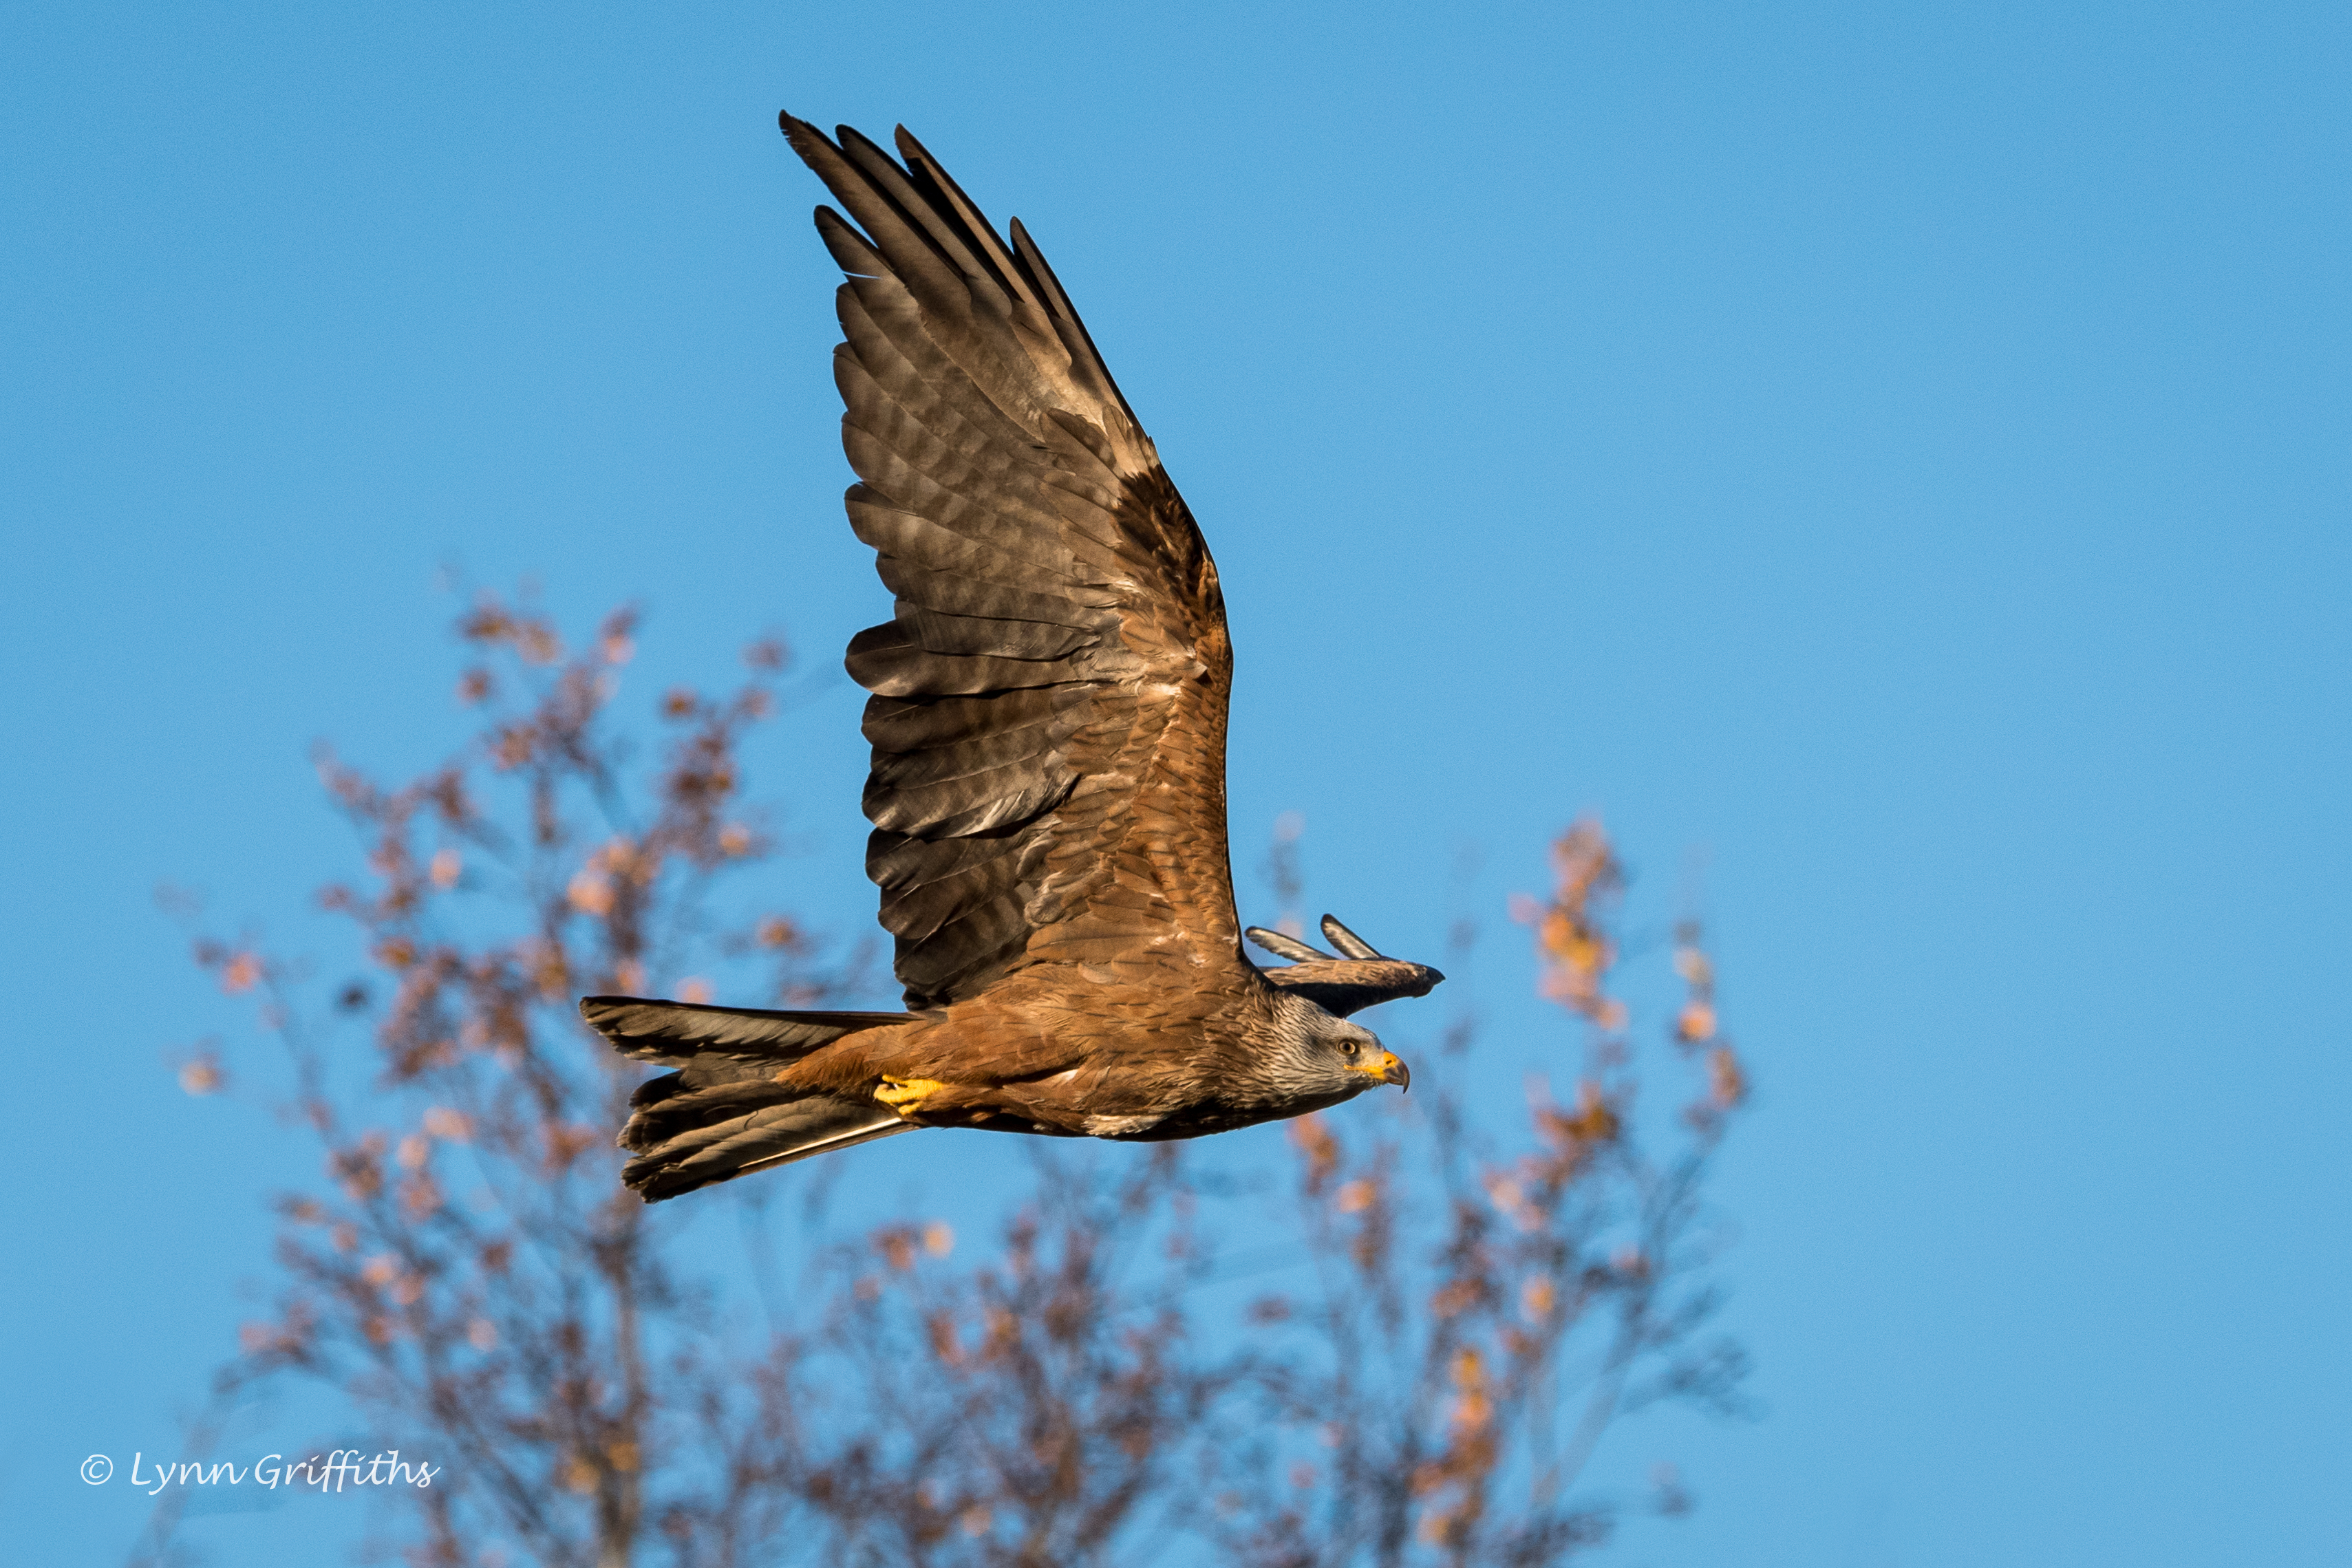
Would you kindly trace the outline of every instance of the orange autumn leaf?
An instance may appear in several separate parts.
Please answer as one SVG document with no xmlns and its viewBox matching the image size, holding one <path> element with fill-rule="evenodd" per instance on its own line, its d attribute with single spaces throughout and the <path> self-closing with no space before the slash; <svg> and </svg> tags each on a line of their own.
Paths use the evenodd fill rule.
<svg viewBox="0 0 2352 1568">
<path fill-rule="evenodd" d="M 583 870 L 573 876 L 567 887 L 567 898 L 573 907 L 592 916 L 601 918 L 609 914 L 614 903 L 614 890 L 610 879 L 599 872 Z"/>
</svg>

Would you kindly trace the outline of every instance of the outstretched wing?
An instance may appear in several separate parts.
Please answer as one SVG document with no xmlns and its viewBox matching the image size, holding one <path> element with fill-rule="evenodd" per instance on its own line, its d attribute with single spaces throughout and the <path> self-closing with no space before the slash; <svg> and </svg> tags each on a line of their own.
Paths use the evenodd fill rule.
<svg viewBox="0 0 2352 1568">
<path fill-rule="evenodd" d="M 894 619 L 853 639 L 846 666 L 872 695 L 863 727 L 875 750 L 863 807 L 875 826 L 866 859 L 909 1008 L 941 1007 L 1031 964 L 1079 963 L 1108 981 L 1199 980 L 1202 966 L 1243 969 L 1226 848 L 1223 764 L 1231 657 L 1217 574 L 1203 539 L 1055 277 L 1016 219 L 1008 245 L 911 135 L 897 132 L 903 164 L 845 126 L 836 141 L 785 115 L 783 131 L 855 221 L 820 206 L 816 226 L 848 277 L 836 297 L 845 340 L 835 354 L 847 455 L 861 481 L 845 497 L 851 521 L 898 600 Z"/>
</svg>

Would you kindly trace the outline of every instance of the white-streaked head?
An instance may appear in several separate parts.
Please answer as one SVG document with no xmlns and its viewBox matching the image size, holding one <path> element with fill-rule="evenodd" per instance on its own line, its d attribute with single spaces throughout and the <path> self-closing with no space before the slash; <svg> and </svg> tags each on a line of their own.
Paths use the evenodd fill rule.
<svg viewBox="0 0 2352 1568">
<path fill-rule="evenodd" d="M 1287 1091 L 1303 1097 L 1343 1099 L 1379 1084 L 1391 1083 L 1407 1088 L 1411 1075 L 1404 1062 L 1383 1048 L 1372 1031 L 1336 1016 L 1301 997 L 1284 992 L 1276 998 L 1277 1046 L 1267 1066 Z"/>
</svg>

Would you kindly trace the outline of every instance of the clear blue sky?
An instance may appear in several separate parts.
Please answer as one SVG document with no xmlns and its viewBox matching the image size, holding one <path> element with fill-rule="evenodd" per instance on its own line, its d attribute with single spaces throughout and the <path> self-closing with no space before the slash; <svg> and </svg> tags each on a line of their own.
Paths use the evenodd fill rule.
<svg viewBox="0 0 2352 1568">
<path fill-rule="evenodd" d="M 775 134 L 774 112 L 917 131 L 991 211 L 1034 225 L 1211 535 L 1240 655 L 1231 786 L 1239 841 L 1302 810 L 1318 902 L 1408 955 L 1442 943 L 1460 846 L 1485 852 L 1472 901 L 1497 931 L 1476 982 L 1499 1038 L 1553 1039 L 1502 901 L 1541 880 L 1541 844 L 1580 808 L 1603 810 L 1662 906 L 1701 851 L 1730 1018 L 1762 1087 L 1719 1194 L 1741 1225 L 1729 1321 L 1758 1358 L 1761 1423 L 1657 1425 L 1637 1441 L 1681 1460 L 1702 1511 L 1627 1553 L 1654 1564 L 2339 1563 L 2352 1537 L 2347 779 L 2347 237 L 2352 12 L 2325 4 L 1843 4 L 1760 5 L 13 5 L 0 62 L 0 523 L 6 538 L 4 969 L 13 1177 L 0 1217 L 0 1531 L 27 1563 L 112 1561 L 140 1512 L 73 1475 L 85 1452 L 167 1448 L 267 1268 L 260 1190 L 306 1171 L 301 1146 L 248 1113 L 182 1096 L 160 1060 L 241 1016 L 193 974 L 150 889 L 173 879 L 299 947 L 303 890 L 350 864 L 303 754 L 321 736 L 388 772 L 423 766 L 457 738 L 438 566 L 497 585 L 533 573 L 575 621 L 630 597 L 648 607 L 642 690 L 716 671 L 748 633 L 780 626 L 819 669 L 886 601 L 839 512 L 829 265 L 806 222 L 819 190 Z M 784 896 L 841 930 L 866 921 L 856 691 L 835 678 L 753 758 L 803 844 Z"/>
</svg>

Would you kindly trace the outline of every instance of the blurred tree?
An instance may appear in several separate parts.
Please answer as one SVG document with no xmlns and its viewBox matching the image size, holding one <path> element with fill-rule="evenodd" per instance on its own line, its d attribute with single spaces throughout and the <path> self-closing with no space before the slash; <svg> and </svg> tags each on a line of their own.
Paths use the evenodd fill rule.
<svg viewBox="0 0 2352 1568">
<path fill-rule="evenodd" d="M 1263 1564 L 1550 1563 L 1601 1542 L 1626 1507 L 1685 1508 L 1670 1475 L 1636 1500 L 1584 1487 L 1586 1460 L 1620 1414 L 1663 1397 L 1731 1408 L 1742 1366 L 1736 1348 L 1702 1335 L 1716 1303 L 1701 1197 L 1708 1165 L 1746 1092 L 1742 1067 L 1716 1024 L 1710 966 L 1694 925 L 1675 945 L 1685 998 L 1669 1033 L 1699 1085 L 1676 1119 L 1643 1118 L 1629 1010 L 1612 990 L 1619 867 L 1598 824 L 1580 822 L 1559 841 L 1552 898 L 1528 906 L 1550 995 L 1581 1021 L 1584 1061 L 1570 1103 L 1536 1082 L 1517 1133 L 1470 1118 L 1452 1088 L 1378 1123 L 1319 1116 L 1294 1122 L 1286 1220 L 1313 1282 L 1212 1317 L 1223 1273 L 1202 1215 L 1234 1190 L 1177 1146 L 1045 1148 L 992 1258 L 960 1265 L 945 1225 L 905 1222 L 802 1248 L 794 1315 L 760 1344 L 738 1343 L 709 1281 L 690 1280 L 672 1255 L 680 1208 L 647 1209 L 619 1186 L 613 1136 L 641 1070 L 604 1048 L 573 1011 L 583 991 L 711 996 L 710 973 L 799 1009 L 868 992 L 862 951 L 830 960 L 785 911 L 728 917 L 720 890 L 773 851 L 742 793 L 740 741 L 772 707 L 783 649 L 754 643 L 739 690 L 662 696 L 659 759 L 642 771 L 611 712 L 635 618 L 617 612 L 578 651 L 529 607 L 484 599 L 458 626 L 476 659 L 457 688 L 483 724 L 457 759 L 395 789 L 322 755 L 321 779 L 366 845 L 366 883 L 326 888 L 320 904 L 358 926 L 368 971 L 322 996 L 299 966 L 250 943 L 200 939 L 196 956 L 231 994 L 251 994 L 292 1061 L 291 1111 L 321 1144 L 326 1180 L 280 1198 L 279 1296 L 219 1379 L 224 1399 L 262 1379 L 303 1375 L 341 1389 L 385 1447 L 430 1455 L 440 1469 L 393 1542 L 415 1564 L 1124 1563 L 1160 1551 Z M 1285 819 L 1272 856 L 1284 904 L 1298 901 L 1297 821 Z M 691 1200 L 760 1203 L 825 1162 Z M 218 1056 L 180 1067 L 191 1093 L 226 1086 Z M 173 1554 L 169 1497 L 146 1554 Z M 1444 1049 L 1465 1060 L 1476 1032 L 1465 1014 Z"/>
</svg>

